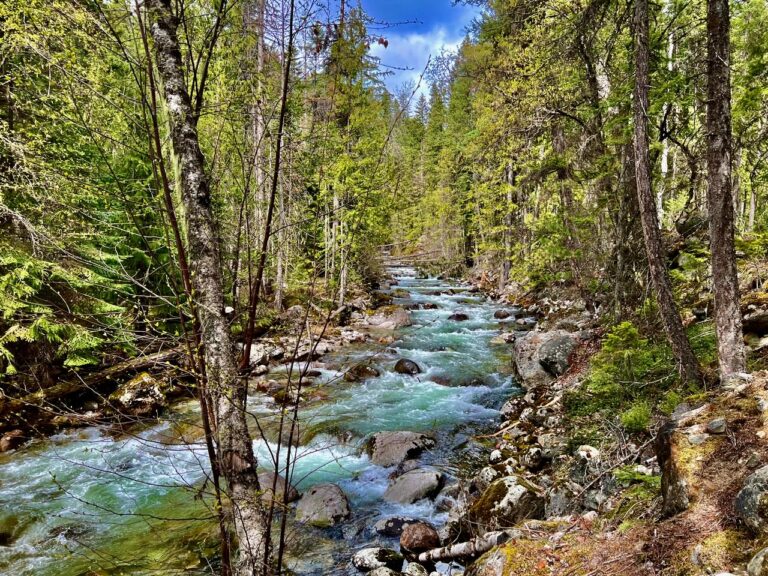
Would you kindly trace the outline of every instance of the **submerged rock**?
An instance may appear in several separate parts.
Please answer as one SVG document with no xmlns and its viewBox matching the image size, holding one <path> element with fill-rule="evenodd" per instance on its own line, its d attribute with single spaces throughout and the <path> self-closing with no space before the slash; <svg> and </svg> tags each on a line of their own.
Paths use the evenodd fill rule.
<svg viewBox="0 0 768 576">
<path fill-rule="evenodd" d="M 426 434 L 407 431 L 388 431 L 374 434 L 367 444 L 367 451 L 371 457 L 371 461 L 378 466 L 387 467 L 396 465 L 407 459 L 416 457 L 425 450 L 434 447 L 435 440 Z"/>
<path fill-rule="evenodd" d="M 396 478 L 384 493 L 383 498 L 388 501 L 404 504 L 410 504 L 425 498 L 434 498 L 440 490 L 444 482 L 444 477 L 443 473 L 437 470 L 429 468 L 419 468 L 410 471 Z"/>
<path fill-rule="evenodd" d="M 398 570 L 402 567 L 404 559 L 402 555 L 395 551 L 390 549 L 378 547 L 363 549 L 355 553 L 352 559 L 352 563 L 354 567 L 363 572 L 369 572 L 378 568 L 388 568 L 392 570 Z"/>
<path fill-rule="evenodd" d="M 351 512 L 347 497 L 340 487 L 334 484 L 327 483 L 313 486 L 300 498 L 296 511 L 296 517 L 298 521 L 307 523 L 317 527 L 331 527 L 349 518 Z"/>
<path fill-rule="evenodd" d="M 419 374 L 421 370 L 418 364 L 410 359 L 403 358 L 398 360 L 394 367 L 394 370 L 396 373 L 408 375 L 414 375 Z"/>
<path fill-rule="evenodd" d="M 448 320 L 453 321 L 465 321 L 469 320 L 469 316 L 465 313 L 461 312 L 457 312 L 452 314 L 448 317 Z"/>
<path fill-rule="evenodd" d="M 380 374 L 378 370 L 372 366 L 365 364 L 359 364 L 352 367 L 345 372 L 343 379 L 348 382 L 358 382 L 370 378 L 378 377 Z"/>
</svg>

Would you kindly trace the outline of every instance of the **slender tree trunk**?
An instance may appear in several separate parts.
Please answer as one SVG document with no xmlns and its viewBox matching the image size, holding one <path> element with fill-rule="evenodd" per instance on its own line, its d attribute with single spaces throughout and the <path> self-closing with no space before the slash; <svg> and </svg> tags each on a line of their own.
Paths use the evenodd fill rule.
<svg viewBox="0 0 768 576">
<path fill-rule="evenodd" d="M 217 244 L 209 183 L 199 142 L 189 94 L 186 85 L 177 30 L 177 20 L 172 11 L 171 0 L 149 0 L 148 4 L 152 21 L 151 29 L 159 74 L 162 80 L 171 126 L 173 148 L 181 166 L 182 198 L 185 210 L 192 282 L 199 317 L 208 385 L 215 399 L 220 469 L 227 482 L 233 509 L 235 528 L 241 549 L 236 573 L 243 576 L 252 574 L 263 565 L 265 528 L 251 438 L 246 425 L 245 404 L 247 389 L 238 377 L 231 334 L 225 317 L 220 255 Z"/>
<path fill-rule="evenodd" d="M 708 176 L 707 196 L 710 227 L 711 260 L 715 305 L 715 317 L 718 345 L 718 358 L 721 377 L 746 370 L 734 243 L 734 207 L 731 174 L 732 137 L 731 129 L 730 76 L 729 70 L 730 54 L 730 21 L 728 0 L 707 0 L 708 59 L 707 82 L 708 103 L 707 110 L 707 154 Z"/>
<path fill-rule="evenodd" d="M 649 69 L 649 27 L 648 0 L 635 0 L 635 61 L 634 126 L 635 173 L 640 214 L 651 279 L 655 289 L 664 327 L 684 380 L 698 383 L 703 382 L 699 364 L 685 333 L 673 296 L 671 285 L 665 266 L 663 246 L 657 218 L 657 212 L 651 187 L 647 111 L 648 107 Z"/>
<path fill-rule="evenodd" d="M 505 171 L 506 181 L 506 189 L 503 242 L 504 246 L 502 268 L 499 283 L 499 290 L 504 290 L 509 278 L 511 268 L 512 250 L 512 236 L 513 214 L 512 203 L 513 205 L 513 194 L 515 182 L 515 175 L 513 166 L 510 161 Z"/>
</svg>

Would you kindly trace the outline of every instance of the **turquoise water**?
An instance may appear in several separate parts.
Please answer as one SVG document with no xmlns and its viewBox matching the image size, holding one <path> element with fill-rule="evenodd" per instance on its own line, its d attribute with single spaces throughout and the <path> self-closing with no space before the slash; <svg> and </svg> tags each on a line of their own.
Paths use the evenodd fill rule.
<svg viewBox="0 0 768 576">
<path fill-rule="evenodd" d="M 412 311 L 413 326 L 398 331 L 395 343 L 385 346 L 374 343 L 352 347 L 323 359 L 317 384 L 326 400 L 310 402 L 300 413 L 300 430 L 311 431 L 310 440 L 298 448 L 291 479 L 301 490 L 320 482 L 337 482 L 349 496 L 354 516 L 350 524 L 364 527 L 353 534 L 315 531 L 292 525 L 296 547 L 289 560 L 297 574 L 347 573 L 342 566 L 350 548 L 373 540 L 369 528 L 381 517 L 395 514 L 423 517 L 439 524 L 445 518 L 427 501 L 404 507 L 381 501 L 391 471 L 372 465 L 361 449 L 367 435 L 384 430 L 432 431 L 438 439 L 438 448 L 425 459 L 453 471 L 454 446 L 463 444 L 475 430 L 483 430 L 497 418 L 497 408 L 515 390 L 504 349 L 489 342 L 500 330 L 493 318 L 494 305 L 469 293 L 435 294 L 458 286 L 433 279 L 423 280 L 404 275 L 399 283 L 411 296 L 396 303 L 436 303 L 439 309 Z M 0 547 L 0 573 L 17 575 L 208 574 L 215 568 L 216 528 L 207 504 L 207 457 L 200 438 L 196 406 L 192 402 L 179 405 L 159 423 L 131 436 L 110 435 L 108 431 L 91 427 L 39 441 L 17 453 L 0 456 L 0 530 L 14 535 Z M 341 377 L 346 366 L 369 360 L 383 375 L 360 383 L 347 383 Z M 276 409 L 267 397 L 257 396 L 249 400 L 249 410 L 267 427 L 275 425 Z M 261 466 L 274 468 L 275 444 L 259 440 L 254 445 Z M 404 356 L 417 362 L 424 372 L 414 377 L 392 373 L 395 362 Z M 449 321 L 448 316 L 459 309 L 471 317 L 467 322 Z"/>
</svg>

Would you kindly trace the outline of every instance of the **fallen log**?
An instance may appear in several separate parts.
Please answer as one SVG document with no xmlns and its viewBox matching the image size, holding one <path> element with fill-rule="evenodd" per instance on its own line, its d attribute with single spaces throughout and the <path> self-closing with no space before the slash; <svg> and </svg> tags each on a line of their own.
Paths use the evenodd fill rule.
<svg viewBox="0 0 768 576">
<path fill-rule="evenodd" d="M 11 416 L 15 416 L 17 420 L 27 418 L 30 414 L 42 412 L 45 408 L 58 403 L 70 396 L 83 391 L 96 391 L 108 383 L 116 383 L 118 378 L 130 374 L 167 368 L 172 366 L 171 362 L 186 353 L 184 347 L 179 347 L 139 357 L 120 362 L 100 371 L 88 375 L 80 379 L 61 382 L 51 387 L 42 389 L 19 398 L 7 397 L 0 388 L 0 430 L 13 424 Z"/>
<path fill-rule="evenodd" d="M 520 537 L 519 531 L 515 530 L 492 531 L 468 541 L 430 550 L 419 554 L 418 559 L 419 563 L 442 562 L 455 560 L 464 561 L 473 559 L 481 555 L 494 547 L 502 544 L 514 538 Z"/>
</svg>

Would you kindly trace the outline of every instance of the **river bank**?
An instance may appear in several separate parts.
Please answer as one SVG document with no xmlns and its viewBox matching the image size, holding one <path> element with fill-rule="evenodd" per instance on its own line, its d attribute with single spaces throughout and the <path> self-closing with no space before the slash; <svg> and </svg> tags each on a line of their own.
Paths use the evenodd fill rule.
<svg viewBox="0 0 768 576">
<path fill-rule="evenodd" d="M 375 313 L 358 313 L 347 328 L 338 329 L 354 341 L 304 366 L 310 382 L 300 414 L 301 434 L 294 465 L 288 475 L 301 493 L 330 482 L 341 488 L 349 506 L 349 515 L 332 527 L 313 527 L 296 519 L 291 509 L 289 565 L 296 574 L 357 573 L 348 561 L 355 550 L 376 544 L 392 546 L 398 540 L 385 521 L 395 516 L 421 519 L 439 526 L 445 521 L 456 482 L 484 450 L 473 438 L 487 432 L 498 417 L 498 408 L 515 390 L 505 345 L 490 342 L 499 332 L 495 306 L 460 284 L 410 278 L 384 292 L 395 299 Z M 3 504 L 3 545 L 0 549 L 0 566 L 22 574 L 133 573 L 208 573 L 208 566 L 216 561 L 216 539 L 207 490 L 202 483 L 207 471 L 195 402 L 180 402 L 153 423 L 118 432 L 106 427 L 89 426 L 31 442 L 16 452 L 0 455 L 0 500 Z M 375 451 L 365 451 L 374 434 L 404 431 L 427 435 L 430 443 L 418 459 L 418 467 L 433 474 L 443 495 L 429 489 L 427 498 L 406 497 L 385 498 L 396 463 L 378 460 Z M 274 458 L 279 394 L 258 393 L 259 387 L 281 387 L 292 365 L 275 359 L 263 365 L 267 373 L 255 379 L 248 411 L 257 416 L 265 435 L 254 445 L 261 462 L 268 463 Z M 345 374 L 356 365 L 370 366 L 375 372 L 360 381 Z M 419 374 L 397 373 L 394 366 L 404 358 L 416 363 Z M 405 319 L 408 326 L 394 326 Z"/>
</svg>

